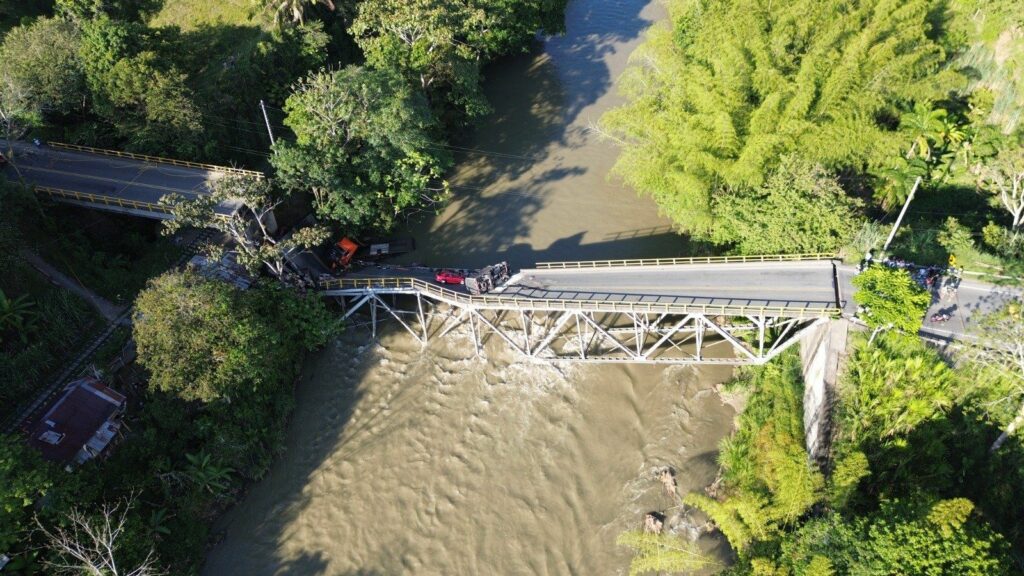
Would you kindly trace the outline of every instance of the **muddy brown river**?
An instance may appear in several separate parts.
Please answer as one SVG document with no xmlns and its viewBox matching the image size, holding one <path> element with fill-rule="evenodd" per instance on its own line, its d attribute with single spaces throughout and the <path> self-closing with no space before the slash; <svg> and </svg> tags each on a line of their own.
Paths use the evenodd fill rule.
<svg viewBox="0 0 1024 576">
<path fill-rule="evenodd" d="M 217 527 L 225 536 L 209 555 L 203 574 L 302 575 L 625 574 L 630 553 L 613 542 L 620 531 L 639 527 L 644 513 L 674 506 L 653 475 L 663 465 L 676 468 L 680 491 L 701 488 L 714 478 L 716 445 L 728 431 L 735 411 L 721 401 L 714 387 L 731 375 L 727 368 L 612 365 L 553 366 L 520 357 L 495 338 L 478 358 L 467 334 L 456 333 L 425 348 L 405 332 L 388 330 L 375 342 L 357 325 L 307 362 L 283 454 L 268 474 Z M 546 41 L 533 53 L 499 63 L 487 70 L 487 92 L 495 111 L 458 150 L 459 163 L 452 177 L 456 198 L 441 214 L 412 225 L 419 249 L 408 258 L 428 264 L 477 266 L 503 258 L 517 267 L 545 260 L 670 256 L 686 251 L 652 203 L 607 178 L 617 151 L 587 131 L 604 110 L 620 102 L 612 86 L 646 27 L 665 16 L 662 7 L 646 0 L 576 0 L 569 5 L 567 35 Z M 719 542 L 704 538 L 701 546 L 717 554 Z"/>
</svg>

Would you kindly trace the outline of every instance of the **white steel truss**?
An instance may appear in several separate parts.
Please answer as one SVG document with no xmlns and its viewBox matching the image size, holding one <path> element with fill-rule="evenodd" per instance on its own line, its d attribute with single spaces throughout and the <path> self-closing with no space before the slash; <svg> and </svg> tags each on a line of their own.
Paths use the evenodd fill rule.
<svg viewBox="0 0 1024 576">
<path fill-rule="evenodd" d="M 756 365 L 766 363 L 800 339 L 806 330 L 831 318 L 832 310 L 780 309 L 718 310 L 682 306 L 657 310 L 623 310 L 620 303 L 551 306 L 551 301 L 544 301 L 537 307 L 530 298 L 507 298 L 508 306 L 475 306 L 473 298 L 447 298 L 430 290 L 422 291 L 406 286 L 380 286 L 365 285 L 324 290 L 323 295 L 337 298 L 345 310 L 345 319 L 360 311 L 369 312 L 372 335 L 376 336 L 378 323 L 389 316 L 425 346 L 431 339 L 444 337 L 459 327 L 467 327 L 478 354 L 494 336 L 521 354 L 536 359 L 559 362 Z"/>
</svg>

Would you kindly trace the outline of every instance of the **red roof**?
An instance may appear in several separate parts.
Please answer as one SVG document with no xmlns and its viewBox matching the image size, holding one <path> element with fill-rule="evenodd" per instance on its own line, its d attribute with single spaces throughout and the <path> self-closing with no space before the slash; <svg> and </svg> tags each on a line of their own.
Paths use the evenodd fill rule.
<svg viewBox="0 0 1024 576">
<path fill-rule="evenodd" d="M 91 457 L 92 453 L 105 447 L 116 428 L 112 430 L 106 424 L 121 412 L 126 400 L 124 396 L 93 378 L 84 378 L 68 384 L 64 392 L 30 428 L 29 444 L 39 449 L 45 459 L 61 462 L 71 462 L 83 450 L 84 455 L 76 460 L 83 462 Z M 90 450 L 84 447 L 90 443 Z"/>
</svg>

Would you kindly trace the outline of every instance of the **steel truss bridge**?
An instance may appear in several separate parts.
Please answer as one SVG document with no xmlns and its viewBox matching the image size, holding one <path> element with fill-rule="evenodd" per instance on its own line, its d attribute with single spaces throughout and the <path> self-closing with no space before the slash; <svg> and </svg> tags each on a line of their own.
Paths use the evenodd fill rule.
<svg viewBox="0 0 1024 576">
<path fill-rule="evenodd" d="M 840 277 L 833 262 L 818 254 L 791 257 L 766 257 L 735 259 L 687 259 L 543 264 L 515 275 L 499 292 L 478 296 L 443 287 L 421 277 L 399 276 L 333 279 L 320 283 L 321 294 L 341 300 L 347 318 L 360 311 L 368 313 L 374 338 L 381 320 L 391 319 L 425 345 L 432 339 L 444 337 L 458 328 L 469 331 L 478 354 L 494 336 L 525 356 L 546 361 L 753 365 L 764 364 L 801 339 L 804 332 L 841 314 Z M 765 299 L 762 294 L 774 291 L 778 294 Z"/>
</svg>

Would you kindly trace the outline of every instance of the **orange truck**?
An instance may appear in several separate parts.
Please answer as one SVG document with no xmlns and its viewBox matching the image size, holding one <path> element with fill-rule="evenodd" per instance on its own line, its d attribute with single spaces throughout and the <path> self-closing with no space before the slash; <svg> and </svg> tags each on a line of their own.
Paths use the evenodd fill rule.
<svg viewBox="0 0 1024 576">
<path fill-rule="evenodd" d="M 344 237 L 332 246 L 328 252 L 328 258 L 332 270 L 338 271 L 347 269 L 352 263 L 354 259 L 370 261 L 382 259 L 411 251 L 416 247 L 413 238 L 397 239 L 371 239 L 364 243 L 357 242 L 348 237 Z"/>
<path fill-rule="evenodd" d="M 332 270 L 345 270 L 350 266 L 353 258 L 361 246 L 347 237 L 344 237 L 329 249 L 328 255 L 330 266 Z"/>
</svg>

